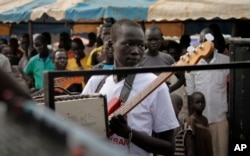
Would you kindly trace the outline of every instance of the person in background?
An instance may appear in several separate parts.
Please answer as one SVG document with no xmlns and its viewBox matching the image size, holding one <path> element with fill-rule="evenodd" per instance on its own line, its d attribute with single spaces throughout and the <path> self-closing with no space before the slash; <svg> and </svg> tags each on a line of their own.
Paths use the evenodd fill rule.
<svg viewBox="0 0 250 156">
<path fill-rule="evenodd" d="M 140 63 L 140 66 L 146 67 L 159 66 L 170 66 L 175 63 L 175 62 L 174 58 L 170 55 L 159 51 L 160 47 L 161 47 L 163 38 L 162 35 L 160 28 L 155 25 L 151 25 L 153 26 L 148 27 L 145 32 L 145 38 L 147 50 L 146 51 L 143 58 Z M 182 86 L 184 83 L 185 82 L 184 75 L 182 72 L 177 72 L 179 78 L 177 82 L 174 84 L 168 84 L 171 85 L 171 86 L 169 91 L 172 92 Z M 160 74 L 158 73 L 154 73 L 158 75 Z M 169 81 L 165 82 L 168 83 L 168 82 Z"/>
<path fill-rule="evenodd" d="M 21 85 L 22 85 L 23 89 L 27 90 L 28 91 L 29 89 L 27 80 L 23 74 L 22 75 L 18 69 L 17 73 L 14 67 L 18 65 L 14 65 L 17 63 L 18 58 L 14 56 L 11 52 L 9 45 L 5 45 L 5 44 L 0 47 L 0 68 L 6 72 L 11 76 Z"/>
<path fill-rule="evenodd" d="M 85 51 L 84 49 L 86 56 L 89 56 L 91 51 L 96 47 L 96 41 L 97 37 L 95 33 L 94 32 L 90 32 L 89 34 L 88 32 L 88 38 L 89 42 L 86 46 L 85 44 Z"/>
<path fill-rule="evenodd" d="M 87 61 L 87 65 L 91 67 L 91 68 L 95 65 L 96 65 L 102 61 L 103 59 L 102 55 L 101 54 L 103 53 L 101 53 L 103 46 L 103 42 L 100 36 L 97 37 L 97 42 L 96 46 L 90 53 Z"/>
<path fill-rule="evenodd" d="M 169 40 L 167 45 L 166 48 L 166 52 L 172 56 L 174 58 L 175 62 L 178 62 L 182 53 L 180 44 L 175 41 L 171 40 Z"/>
<path fill-rule="evenodd" d="M 204 94 L 206 103 L 206 106 L 202 114 L 208 119 L 209 127 L 212 136 L 213 152 L 214 156 L 228 156 L 228 143 L 229 131 L 227 115 L 228 111 L 227 86 L 228 79 L 229 73 L 229 69 L 217 69 L 215 70 L 199 70 L 187 72 L 185 73 L 186 83 L 186 90 L 188 95 L 189 100 L 188 104 L 189 108 L 189 114 L 192 114 L 191 104 L 190 100 L 191 96 L 194 92 L 200 92 Z M 197 64 L 200 65 L 218 64 L 229 63 L 230 61 L 229 57 L 223 54 L 219 53 L 215 46 L 213 53 L 201 59 Z M 215 38 L 213 31 L 209 28 L 204 28 L 200 33 L 200 43 L 206 41 L 206 36 L 214 36 Z M 213 42 L 217 41 L 215 39 Z"/>
<path fill-rule="evenodd" d="M 55 66 L 55 70 L 66 70 L 66 69 L 68 62 L 67 52 L 63 49 L 60 49 L 53 51 L 52 56 L 51 54 L 52 60 Z"/>
<path fill-rule="evenodd" d="M 169 66 L 173 64 L 174 64 L 175 60 L 168 54 L 160 52 L 159 50 L 162 44 L 163 39 L 162 34 L 160 28 L 154 25 L 153 25 L 149 27 L 148 27 L 145 32 L 146 50 L 143 58 L 140 64 L 142 66 L 150 66 L 165 65 Z"/>
<path fill-rule="evenodd" d="M 27 34 L 23 34 L 21 38 L 20 45 L 22 52 L 23 50 L 23 55 L 18 63 L 18 66 L 21 67 L 19 68 L 23 70 L 27 63 L 29 59 L 29 45 L 30 47 L 29 35 Z"/>
<path fill-rule="evenodd" d="M 208 121 L 206 117 L 202 115 L 202 113 L 205 107 L 206 103 L 204 95 L 200 92 L 194 92 L 191 96 L 191 104 L 193 111 L 193 112 L 188 119 L 188 124 L 191 125 L 192 128 L 194 132 L 194 155 L 197 156 L 213 156 L 212 139 L 210 131 L 208 125 Z"/>
<path fill-rule="evenodd" d="M 72 40 L 71 47 L 71 51 L 73 51 L 74 55 L 74 57 L 72 58 L 68 58 L 68 63 L 66 69 L 69 70 L 83 70 L 90 69 L 90 67 L 86 65 L 88 64 L 86 63 L 88 58 L 87 58 L 85 53 L 84 51 L 85 47 L 81 39 L 80 38 L 76 38 Z"/>
<path fill-rule="evenodd" d="M 180 51 L 181 54 L 179 55 L 183 55 L 187 52 L 187 48 L 190 46 L 191 40 L 190 35 L 182 35 L 180 39 L 180 43 L 181 53 Z"/>
<path fill-rule="evenodd" d="M 214 33 L 214 39 L 215 37 L 214 43 L 217 50 L 218 48 L 218 53 L 220 53 L 224 54 L 228 56 L 230 56 L 230 54 L 229 50 L 226 46 L 226 42 L 224 37 L 219 26 L 220 25 L 218 25 L 214 23 L 215 24 L 211 24 L 209 27 Z"/>
<path fill-rule="evenodd" d="M 3 45 L 0 49 L 1 53 L 6 56 L 9 60 L 11 64 L 11 66 L 14 65 L 18 65 L 19 58 L 12 53 L 11 48 L 9 45 Z"/>
<path fill-rule="evenodd" d="M 47 32 L 43 32 L 42 35 L 45 36 L 45 37 L 47 41 L 48 46 L 47 44 L 47 46 L 51 53 L 52 53 L 54 49 L 53 49 L 51 37 L 50 33 Z"/>
<path fill-rule="evenodd" d="M 113 24 L 117 21 L 112 17 L 108 17 L 104 19 L 103 23 L 109 23 Z"/>
<path fill-rule="evenodd" d="M 14 65 L 17 65 L 23 54 L 23 53 L 20 49 L 19 51 L 19 47 L 18 40 L 15 38 L 11 38 L 9 42 L 9 45 L 11 49 L 11 54 L 12 52 L 13 56 L 17 58 L 17 64 Z"/>
<path fill-rule="evenodd" d="M 126 114 L 126 118 L 118 114 L 113 116 L 109 122 L 109 127 L 112 133 L 114 134 L 109 137 L 113 147 L 132 155 L 147 156 L 153 153 L 172 156 L 174 152 L 174 129 L 179 126 L 178 122 L 176 118 L 170 97 L 167 85 L 165 83 L 161 85 L 138 105 L 136 107 Z M 135 22 L 127 19 L 123 19 L 116 22 L 111 29 L 111 44 L 114 51 L 114 68 L 118 68 L 129 67 L 133 68 L 138 66 L 143 56 L 145 49 L 145 41 L 143 29 Z M 129 75 L 125 74 L 111 75 L 107 77 L 104 84 L 100 90 L 99 93 L 106 95 L 108 104 L 112 104 L 109 102 L 115 97 L 120 96 L 125 80 Z M 132 86 L 128 100 L 132 100 L 135 95 L 149 85 L 156 77 L 156 75 L 152 73 L 143 73 L 141 74 L 136 74 L 132 84 Z M 97 76 L 92 76 L 83 90 L 82 94 L 94 93 L 99 83 L 106 76 L 102 75 Z M 151 136 L 153 131 L 157 134 L 157 138 Z"/>
<path fill-rule="evenodd" d="M 171 99 L 175 112 L 175 113 L 180 125 L 179 127 L 175 129 L 175 156 L 181 156 L 179 155 L 186 156 L 194 156 L 194 136 L 193 131 L 190 125 L 188 125 L 186 121 L 182 122 L 179 118 L 179 113 L 180 113 L 183 106 L 183 102 L 182 97 L 177 94 L 171 93 Z"/>
<path fill-rule="evenodd" d="M 55 67 L 51 57 L 50 52 L 47 46 L 47 42 L 45 37 L 43 35 L 38 35 L 35 39 L 34 41 L 34 45 L 36 50 L 38 53 L 38 54 L 32 57 L 28 62 L 24 69 L 24 73 L 33 78 L 35 82 L 35 89 L 39 90 L 43 88 L 43 72 L 46 71 L 51 71 L 55 70 Z"/>
<path fill-rule="evenodd" d="M 0 68 L 6 72 L 10 73 L 11 71 L 11 65 L 9 60 L 5 55 L 1 54 L 1 50 L 0 52 Z"/>
<path fill-rule="evenodd" d="M 84 81 L 83 77 L 79 78 L 80 77 L 60 77 L 55 79 L 55 85 L 61 87 L 66 90 L 72 93 L 76 93 L 80 94 L 83 88 L 82 87 L 83 79 Z M 52 58 L 53 62 L 55 65 L 55 70 L 66 70 L 66 65 L 67 67 L 68 61 L 67 52 L 63 49 L 57 49 L 59 50 L 55 50 L 52 54 Z M 64 91 L 65 90 L 55 89 L 56 93 L 56 95 L 60 95 L 65 94 Z"/>
<path fill-rule="evenodd" d="M 58 49 L 65 49 L 63 50 L 67 51 L 68 59 L 73 58 L 75 57 L 74 53 L 75 52 L 71 51 L 71 43 L 72 41 L 70 37 L 70 34 L 66 32 L 62 32 L 61 34 L 60 32 L 59 40 L 59 44 Z"/>
<path fill-rule="evenodd" d="M 100 63 L 94 66 L 92 69 L 113 69 L 114 63 L 113 49 L 112 49 L 111 45 L 111 41 L 106 41 L 103 46 L 102 51 L 103 54 L 102 55 L 104 56 L 104 60 Z"/>
<path fill-rule="evenodd" d="M 25 34 L 22 35 L 20 42 L 20 47 L 23 52 L 23 55 L 18 64 L 19 68 L 23 70 L 27 63 L 29 59 L 37 54 L 36 50 L 32 48 L 34 47 L 30 45 L 30 42 L 29 35 L 25 33 Z"/>
<path fill-rule="evenodd" d="M 67 70 L 87 70 L 91 69 L 91 67 L 87 65 L 87 61 L 88 57 L 86 55 L 84 51 L 85 47 L 81 39 L 80 38 L 76 38 L 72 40 L 71 47 L 71 51 L 73 51 L 75 56 L 74 58 L 70 58 L 68 59 L 68 63 L 66 67 Z M 83 88 L 87 82 L 89 78 L 86 76 L 85 76 L 82 84 Z"/>
<path fill-rule="evenodd" d="M 110 31 L 111 27 L 115 22 L 116 20 L 114 18 L 110 17 L 108 18 L 106 18 L 103 23 L 100 27 L 100 34 L 99 39 L 101 39 L 103 43 L 109 40 L 110 38 Z M 89 58 L 87 62 L 88 65 L 92 67 L 93 66 L 101 62 L 102 60 L 103 62 L 104 57 L 101 52 L 103 47 L 102 46 L 98 46 L 100 47 L 97 47 L 91 51 Z"/>
</svg>

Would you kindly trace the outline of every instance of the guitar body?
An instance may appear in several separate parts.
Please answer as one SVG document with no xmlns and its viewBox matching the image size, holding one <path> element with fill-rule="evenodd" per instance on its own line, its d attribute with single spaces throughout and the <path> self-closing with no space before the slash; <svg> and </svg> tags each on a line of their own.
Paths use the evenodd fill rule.
<svg viewBox="0 0 250 156">
<path fill-rule="evenodd" d="M 115 98 L 114 98 L 109 102 L 108 107 L 108 115 L 112 114 L 115 110 L 117 110 L 121 105 L 120 99 L 117 97 Z"/>
</svg>

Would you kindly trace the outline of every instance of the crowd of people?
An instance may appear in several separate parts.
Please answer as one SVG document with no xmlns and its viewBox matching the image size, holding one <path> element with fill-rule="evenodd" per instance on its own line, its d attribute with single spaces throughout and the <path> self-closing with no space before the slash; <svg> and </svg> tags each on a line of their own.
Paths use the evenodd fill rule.
<svg viewBox="0 0 250 156">
<path fill-rule="evenodd" d="M 228 156 L 228 124 L 227 117 L 228 107 L 227 100 L 228 80 L 229 70 L 218 70 L 181 72 L 177 72 L 171 78 L 159 86 L 138 105 L 124 116 L 118 114 L 113 116 L 109 122 L 109 127 L 113 134 L 109 138 L 110 142 L 117 148 L 126 151 L 132 155 L 174 155 L 197 156 Z M 165 41 L 161 32 L 160 28 L 155 25 L 147 27 L 144 32 L 142 27 L 135 22 L 127 19 L 123 19 L 117 21 L 112 18 L 106 18 L 100 27 L 99 32 L 90 32 L 88 35 L 89 43 L 85 45 L 80 38 L 71 39 L 70 34 L 64 32 L 60 34 L 59 40 L 59 44 L 56 50 L 52 50 L 47 45 L 52 43 L 47 32 L 37 36 L 34 40 L 34 49 L 30 42 L 28 33 L 21 36 L 20 45 L 17 39 L 13 38 L 8 42 L 2 38 L 0 41 L 0 67 L 17 79 L 32 94 L 44 88 L 43 71 L 72 70 L 111 69 L 125 67 L 141 67 L 164 66 L 171 66 L 178 62 L 181 56 L 186 54 L 188 46 L 190 46 L 190 37 L 187 35 L 183 35 L 179 43 L 175 41 Z M 148 87 L 153 80 L 157 78 L 160 73 L 151 72 L 153 73 L 110 75 L 105 75 L 86 77 L 87 76 L 76 77 L 74 83 L 63 85 L 64 89 L 76 94 L 88 94 L 97 92 L 106 95 L 108 104 L 115 97 L 122 97 L 125 91 L 128 96 L 119 100 L 125 103 L 134 97 L 142 90 Z M 229 58 L 225 42 L 218 26 L 212 25 L 200 31 L 200 40 L 201 44 L 206 41 L 206 34 L 211 34 L 214 38 L 213 42 L 215 47 L 211 55 L 201 59 L 197 64 L 229 63 Z M 59 78 L 55 81 L 55 85 L 59 86 L 67 79 Z M 131 86 L 126 88 L 126 84 Z"/>
</svg>

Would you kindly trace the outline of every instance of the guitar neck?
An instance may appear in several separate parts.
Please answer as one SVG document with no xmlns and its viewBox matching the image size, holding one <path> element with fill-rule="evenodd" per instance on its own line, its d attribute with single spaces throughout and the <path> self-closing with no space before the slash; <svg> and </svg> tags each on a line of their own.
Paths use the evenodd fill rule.
<svg viewBox="0 0 250 156">
<path fill-rule="evenodd" d="M 109 115 L 109 118 L 110 120 L 113 116 L 118 114 L 125 115 L 136 106 L 142 101 L 157 88 L 162 84 L 166 82 L 166 80 L 174 74 L 174 72 L 163 72 L 146 87 L 141 91 L 138 93 L 136 97 L 129 100 L 123 105 L 120 107 L 113 113 Z"/>
</svg>

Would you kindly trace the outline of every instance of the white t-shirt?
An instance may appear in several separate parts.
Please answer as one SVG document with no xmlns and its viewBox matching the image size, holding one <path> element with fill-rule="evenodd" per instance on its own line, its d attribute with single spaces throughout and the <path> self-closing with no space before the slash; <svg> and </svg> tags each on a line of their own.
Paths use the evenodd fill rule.
<svg viewBox="0 0 250 156">
<path fill-rule="evenodd" d="M 138 105 L 127 114 L 127 118 L 128 124 L 131 128 L 137 131 L 143 132 L 151 136 L 153 129 L 157 133 L 173 129 L 179 126 L 178 122 L 175 115 L 173 107 L 171 101 L 168 88 L 165 83 L 160 86 L 146 98 Z M 107 100 L 108 104 L 114 97 L 119 97 L 122 88 L 124 83 L 124 80 L 117 83 L 114 83 L 113 76 L 108 76 L 100 92 L 101 94 L 106 95 Z M 144 90 L 146 86 L 156 78 L 155 74 L 148 73 L 143 74 L 138 74 L 136 75 L 133 83 L 133 87 L 128 98 L 128 100 L 135 96 L 138 92 Z M 83 90 L 82 94 L 87 94 L 94 93 L 99 83 L 103 78 L 105 76 L 92 76 Z M 120 149 L 124 151 L 128 151 L 128 141 L 125 139 L 118 136 L 114 134 L 108 139 L 113 143 L 114 147 Z M 130 155 L 147 156 L 153 154 L 148 153 L 142 149 L 131 143 L 130 146 Z"/>
<path fill-rule="evenodd" d="M 226 113 L 228 112 L 227 93 L 227 78 L 229 74 L 229 69 L 218 69 L 214 70 L 202 70 L 192 71 L 188 73 L 185 73 L 187 94 L 190 95 L 194 92 L 201 92 L 205 95 L 206 106 L 203 112 L 203 115 L 207 117 L 209 123 L 212 123 L 221 121 L 226 118 Z M 216 51 L 214 52 L 214 56 L 212 59 L 209 64 L 215 64 L 229 63 L 229 57 L 225 55 L 221 54 Z M 198 65 L 201 65 L 208 64 L 204 59 L 201 59 L 198 63 Z"/>
<path fill-rule="evenodd" d="M 2 54 L 0 54 L 0 68 L 6 72 L 11 72 L 11 65 L 8 58 L 4 55 Z"/>
</svg>

